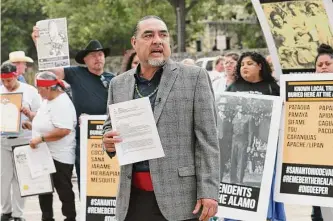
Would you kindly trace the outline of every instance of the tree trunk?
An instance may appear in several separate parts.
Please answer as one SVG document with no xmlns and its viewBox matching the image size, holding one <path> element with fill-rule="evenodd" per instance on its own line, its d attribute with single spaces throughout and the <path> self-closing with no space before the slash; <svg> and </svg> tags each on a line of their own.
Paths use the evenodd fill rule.
<svg viewBox="0 0 333 221">
<path fill-rule="evenodd" d="M 177 17 L 177 21 L 177 26 L 180 25 L 180 28 L 178 29 L 177 27 L 178 32 L 179 37 L 180 41 L 178 43 L 179 51 L 182 52 L 186 52 L 186 44 L 185 46 L 186 38 L 186 30 L 185 23 L 186 13 L 185 4 L 185 0 L 180 0 L 176 2 L 178 2 L 178 7 L 177 5 L 178 11 L 180 13 L 176 13 Z"/>
<path fill-rule="evenodd" d="M 188 12 L 198 3 L 199 3 L 199 0 L 191 0 L 189 3 L 188 7 L 186 7 L 186 0 L 168 0 L 169 2 L 174 8 L 176 14 L 177 22 L 177 32 L 178 38 L 177 44 L 178 52 L 186 52 L 186 17 Z"/>
<path fill-rule="evenodd" d="M 176 16 L 176 21 L 177 45 L 178 52 L 185 52 L 186 50 L 185 42 L 186 38 L 186 35 L 185 20 L 187 12 L 185 6 L 185 0 L 168 0 L 171 5 L 173 6 Z"/>
</svg>

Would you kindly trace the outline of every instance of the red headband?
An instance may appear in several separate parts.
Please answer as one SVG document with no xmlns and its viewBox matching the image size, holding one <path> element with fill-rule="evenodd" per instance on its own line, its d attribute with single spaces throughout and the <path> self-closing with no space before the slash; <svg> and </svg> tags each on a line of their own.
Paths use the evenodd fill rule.
<svg viewBox="0 0 333 221">
<path fill-rule="evenodd" d="M 3 79 L 15 77 L 17 76 L 17 72 L 9 72 L 7 73 L 1 73 L 1 78 L 5 78 Z"/>
<path fill-rule="evenodd" d="M 65 87 L 64 83 L 60 80 L 59 79 L 53 80 L 43 80 L 37 79 L 36 82 L 37 87 L 48 87 L 56 85 L 61 85 L 59 86 Z"/>
</svg>

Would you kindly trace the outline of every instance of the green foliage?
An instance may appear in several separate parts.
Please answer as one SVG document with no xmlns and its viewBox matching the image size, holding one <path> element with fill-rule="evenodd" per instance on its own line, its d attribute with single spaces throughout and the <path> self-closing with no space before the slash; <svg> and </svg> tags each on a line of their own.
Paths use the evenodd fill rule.
<svg viewBox="0 0 333 221">
<path fill-rule="evenodd" d="M 104 0 L 94 1 L 93 5 L 91 1 L 66 0 L 62 1 L 52 0 L 43 0 L 44 8 L 45 13 L 49 15 L 49 18 L 66 17 L 68 26 L 70 49 L 77 50 L 84 48 L 91 39 L 98 39 L 106 47 L 112 46 L 112 52 L 115 50 L 122 50 L 123 45 L 128 46 L 130 41 L 125 39 L 129 39 L 130 35 L 128 31 L 131 27 L 132 23 L 132 18 L 131 14 L 134 9 L 127 8 L 126 1 L 115 0 L 111 1 Z M 118 37 L 122 35 L 122 39 Z"/>
<path fill-rule="evenodd" d="M 175 1 L 167 0 L 55 0 L 1 0 L 1 7 L 2 20 L 1 25 L 1 61 L 7 60 L 9 51 L 19 50 L 23 50 L 30 56 L 36 59 L 36 51 L 31 38 L 32 28 L 37 21 L 50 18 L 56 18 L 67 17 L 70 49 L 72 56 L 78 50 L 84 48 L 90 39 L 97 39 L 106 47 L 111 47 L 111 55 L 122 55 L 125 50 L 131 48 L 130 39 L 137 20 L 146 15 L 156 15 L 164 19 L 169 29 L 172 39 L 172 45 L 177 42 Z M 251 0 L 186 0 L 184 5 L 188 8 L 192 2 L 196 3 L 186 15 L 186 43 L 188 44 L 202 35 L 204 30 L 203 20 L 231 20 L 236 16 L 235 7 L 245 7 Z M 235 31 L 241 38 L 244 47 L 261 47 L 266 43 L 262 38 L 261 30 L 259 24 L 256 27 L 252 26 L 236 26 L 230 31 Z M 259 41 L 252 36 L 259 37 Z M 249 12 L 253 14 L 253 10 Z"/>
<path fill-rule="evenodd" d="M 204 30 L 204 26 L 202 22 L 201 22 L 206 16 L 210 6 L 207 6 L 207 4 L 205 4 L 205 1 L 199 1 L 199 3 L 194 6 L 188 13 L 186 18 L 187 22 L 186 31 L 186 37 L 187 35 L 186 43 L 187 45 L 192 42 L 198 39 L 198 37 L 202 34 Z"/>
<path fill-rule="evenodd" d="M 1 25 L 1 62 L 7 60 L 9 52 L 19 50 L 23 50 L 30 56 L 36 59 L 36 53 L 34 47 L 33 41 L 31 39 L 31 34 L 32 28 L 36 21 L 41 20 L 47 17 L 41 12 L 42 4 L 37 0 L 1 0 L 1 14 L 2 18 Z"/>
<path fill-rule="evenodd" d="M 62 17 L 66 17 L 68 22 L 68 26 L 70 47 L 75 50 L 81 49 L 87 44 L 90 39 L 98 39 L 104 46 L 111 47 L 111 55 L 117 55 L 121 54 L 127 49 L 131 48 L 130 41 L 137 20 L 146 15 L 152 14 L 166 18 L 166 23 L 171 25 L 173 18 L 174 20 L 172 9 L 166 1 L 146 0 L 141 1 L 127 0 L 103 0 L 95 1 L 91 5 L 91 1 L 73 0 L 58 1 L 56 0 L 42 0 L 44 5 L 44 11 L 48 14 L 50 18 Z"/>
</svg>

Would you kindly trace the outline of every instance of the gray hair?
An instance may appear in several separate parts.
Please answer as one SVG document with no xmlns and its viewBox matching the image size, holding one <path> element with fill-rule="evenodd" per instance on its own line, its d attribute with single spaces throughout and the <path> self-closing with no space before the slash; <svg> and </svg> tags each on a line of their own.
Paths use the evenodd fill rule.
<svg viewBox="0 0 333 221">
<path fill-rule="evenodd" d="M 150 19 L 156 19 L 162 21 L 164 24 L 165 22 L 160 17 L 153 15 L 148 15 L 146 16 L 145 16 L 139 20 L 136 24 L 133 32 L 133 36 L 136 37 L 138 33 L 139 29 L 140 22 Z"/>
<path fill-rule="evenodd" d="M 44 72 L 39 72 L 37 73 L 35 78 L 39 80 L 56 80 L 57 78 L 57 76 L 53 73 L 49 71 L 42 71 Z M 64 88 L 63 88 L 59 85 L 53 85 L 55 86 L 51 86 L 51 90 L 55 91 L 58 90 L 64 90 Z"/>
</svg>

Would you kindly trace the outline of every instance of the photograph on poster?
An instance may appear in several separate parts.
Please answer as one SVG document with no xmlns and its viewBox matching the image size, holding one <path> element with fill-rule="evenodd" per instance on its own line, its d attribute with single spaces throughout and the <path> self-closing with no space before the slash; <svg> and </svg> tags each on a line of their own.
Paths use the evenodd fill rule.
<svg viewBox="0 0 333 221">
<path fill-rule="evenodd" d="M 57 18 L 55 19 L 50 19 L 38 21 L 36 24 L 39 30 L 39 37 L 37 41 L 37 45 L 38 63 L 39 70 L 45 70 L 62 67 L 67 67 L 70 65 L 69 54 L 69 48 L 67 28 L 67 18 Z"/>
<path fill-rule="evenodd" d="M 224 92 L 216 101 L 218 134 L 220 149 L 220 175 L 221 179 L 219 191 L 219 209 L 218 216 L 243 220 L 260 220 L 265 218 L 267 213 L 267 208 L 270 192 L 277 145 L 278 134 L 282 103 L 279 97 L 245 93 L 240 92 L 236 93 Z"/>
<path fill-rule="evenodd" d="M 314 64 L 317 53 L 317 49 L 320 44 L 325 43 L 323 44 L 333 45 L 333 31 L 329 24 L 329 19 L 324 8 L 322 0 L 300 1 L 273 1 L 261 0 L 263 10 L 271 30 L 282 68 L 283 69 L 309 69 L 314 67 Z"/>
<path fill-rule="evenodd" d="M 270 125 L 273 102 L 269 100 L 262 100 L 253 98 L 249 99 L 238 97 L 231 97 L 225 96 L 217 103 L 219 128 L 219 143 L 221 150 L 221 157 L 223 157 L 220 172 L 220 177 L 222 177 L 222 182 L 244 185 L 256 187 L 260 187 L 264 164 L 268 138 L 268 129 Z"/>
</svg>

